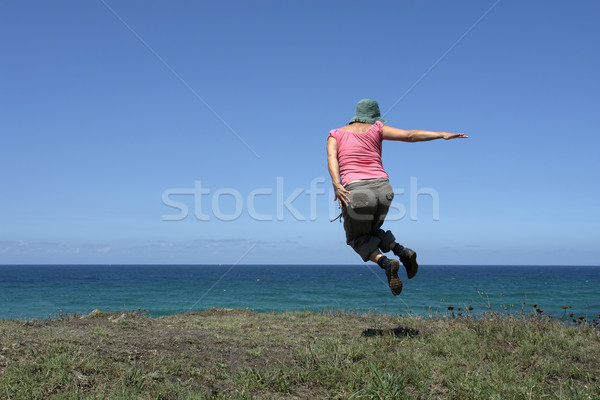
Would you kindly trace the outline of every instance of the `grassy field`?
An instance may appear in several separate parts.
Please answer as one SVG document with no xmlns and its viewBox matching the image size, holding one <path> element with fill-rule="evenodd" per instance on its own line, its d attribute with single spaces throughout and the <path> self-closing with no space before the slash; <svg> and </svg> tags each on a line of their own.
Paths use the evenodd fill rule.
<svg viewBox="0 0 600 400">
<path fill-rule="evenodd" d="M 564 325 L 539 316 L 516 317 L 505 314 L 491 313 L 476 317 L 446 315 L 431 319 L 331 312 L 254 313 L 249 311 L 213 309 L 200 313 L 151 318 L 140 312 L 62 316 L 54 319 L 26 321 L 0 320 L 0 399 L 249 399 L 253 398 L 326 399 L 600 399 L 600 334 L 592 324 Z"/>
</svg>

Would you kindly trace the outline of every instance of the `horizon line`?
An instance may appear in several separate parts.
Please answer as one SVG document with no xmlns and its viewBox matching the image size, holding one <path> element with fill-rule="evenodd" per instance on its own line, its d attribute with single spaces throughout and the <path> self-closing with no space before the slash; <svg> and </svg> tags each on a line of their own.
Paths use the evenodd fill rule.
<svg viewBox="0 0 600 400">
<path fill-rule="evenodd" d="M 44 264 L 38 263 L 1 263 L 0 267 L 11 266 L 200 266 L 227 266 L 232 263 L 176 263 L 172 264 L 166 263 L 48 263 Z M 470 266 L 493 267 L 600 267 L 600 265 L 594 264 L 478 264 L 418 264 L 423 267 L 455 267 Z M 363 266 L 369 264 L 342 264 L 320 263 L 291 263 L 287 264 L 275 263 L 249 263 L 245 264 L 238 264 L 238 266 Z"/>
</svg>

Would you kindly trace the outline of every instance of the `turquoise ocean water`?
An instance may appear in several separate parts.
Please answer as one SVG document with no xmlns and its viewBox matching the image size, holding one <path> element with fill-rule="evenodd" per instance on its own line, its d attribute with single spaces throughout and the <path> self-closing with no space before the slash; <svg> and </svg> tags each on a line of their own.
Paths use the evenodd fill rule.
<svg viewBox="0 0 600 400">
<path fill-rule="evenodd" d="M 412 315 L 430 315 L 447 313 L 448 306 L 474 308 L 473 312 L 484 311 L 489 305 L 498 310 L 505 306 L 515 311 L 534 312 L 533 304 L 546 313 L 560 318 L 572 313 L 590 319 L 597 318 L 600 311 L 600 267 L 552 266 L 421 266 L 418 275 L 410 281 L 402 277 L 404 289 L 400 296 L 393 297 L 386 285 L 384 272 L 375 264 L 342 266 L 304 265 L 242 265 L 230 266 L 136 265 L 46 265 L 24 266 L 0 265 L 0 319 L 16 318 L 23 319 L 52 317 L 64 313 L 87 313 L 97 308 L 104 311 L 127 311 L 139 308 L 146 310 L 154 317 L 213 308 L 245 308 L 261 312 L 275 311 L 336 310 Z"/>
</svg>

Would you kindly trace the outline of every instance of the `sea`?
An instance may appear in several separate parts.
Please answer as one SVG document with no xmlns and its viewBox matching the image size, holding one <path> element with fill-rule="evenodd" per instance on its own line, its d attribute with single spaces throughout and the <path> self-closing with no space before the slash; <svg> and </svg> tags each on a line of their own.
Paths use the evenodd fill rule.
<svg viewBox="0 0 600 400">
<path fill-rule="evenodd" d="M 581 316 L 589 320 L 600 318 L 600 266 L 460 266 L 420 265 L 418 275 L 410 281 L 400 274 L 404 287 L 400 296 L 393 296 L 389 290 L 384 271 L 374 264 L 357 265 L 0 265 L 0 319 L 18 319 L 22 320 L 54 318 L 69 314 L 86 314 L 96 309 L 109 312 L 139 311 L 154 317 L 200 311 L 213 308 L 246 309 L 261 312 L 309 311 L 324 312 L 381 313 L 395 315 L 433 317 L 467 314 L 478 315 L 490 310 L 501 312 L 547 315 L 566 320 Z"/>
</svg>

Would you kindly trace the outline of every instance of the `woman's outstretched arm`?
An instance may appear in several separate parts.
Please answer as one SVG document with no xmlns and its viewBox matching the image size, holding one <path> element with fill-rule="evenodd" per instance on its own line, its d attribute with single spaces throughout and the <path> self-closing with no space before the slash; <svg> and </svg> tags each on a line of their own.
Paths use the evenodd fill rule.
<svg viewBox="0 0 600 400">
<path fill-rule="evenodd" d="M 385 125 L 384 124 L 382 133 L 385 140 L 391 140 L 413 142 L 428 141 L 438 139 L 444 139 L 446 140 L 458 138 L 469 138 L 465 134 L 459 133 L 438 132 L 422 130 L 404 130 Z"/>
</svg>

